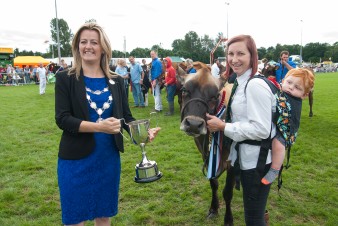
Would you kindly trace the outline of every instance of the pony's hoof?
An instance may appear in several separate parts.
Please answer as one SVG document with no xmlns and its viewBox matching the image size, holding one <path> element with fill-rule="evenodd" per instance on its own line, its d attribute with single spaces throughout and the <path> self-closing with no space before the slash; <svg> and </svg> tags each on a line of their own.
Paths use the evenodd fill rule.
<svg viewBox="0 0 338 226">
<path fill-rule="evenodd" d="M 311 111 L 309 114 L 309 117 L 313 117 L 313 113 Z"/>
<path fill-rule="evenodd" d="M 209 212 L 207 216 L 208 219 L 212 219 L 218 216 L 218 212 L 216 211 L 209 210 Z"/>
<path fill-rule="evenodd" d="M 233 217 L 232 216 L 230 217 L 225 217 L 224 220 L 224 226 L 234 226 L 233 221 Z"/>
</svg>

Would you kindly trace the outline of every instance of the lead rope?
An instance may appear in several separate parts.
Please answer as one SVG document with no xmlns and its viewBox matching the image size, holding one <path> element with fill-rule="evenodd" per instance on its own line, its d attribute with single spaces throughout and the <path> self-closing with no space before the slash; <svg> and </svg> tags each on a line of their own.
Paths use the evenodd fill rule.
<svg viewBox="0 0 338 226">
<path fill-rule="evenodd" d="M 218 131 L 213 133 L 209 133 L 209 160 L 207 174 L 207 178 L 210 179 L 216 178 L 219 176 L 220 172 L 220 166 L 222 150 L 222 145 L 220 145 L 222 142 L 223 131 Z M 215 116 L 219 118 L 221 118 L 225 112 L 226 108 L 224 104 L 225 96 L 226 92 L 224 91 L 223 91 L 221 100 L 217 108 L 216 114 Z"/>
</svg>

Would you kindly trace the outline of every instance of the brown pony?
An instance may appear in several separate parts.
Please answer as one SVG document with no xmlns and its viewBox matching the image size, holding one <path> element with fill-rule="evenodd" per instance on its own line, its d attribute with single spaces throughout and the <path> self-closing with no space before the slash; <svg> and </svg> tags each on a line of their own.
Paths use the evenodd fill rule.
<svg viewBox="0 0 338 226">
<path fill-rule="evenodd" d="M 197 70 L 196 74 L 190 74 L 185 77 L 182 91 L 183 105 L 181 112 L 181 122 L 180 129 L 193 138 L 196 146 L 202 156 L 203 164 L 204 162 L 203 169 L 207 169 L 209 164 L 210 151 L 209 150 L 209 144 L 211 135 L 206 126 L 206 113 L 215 114 L 217 110 L 224 103 L 220 101 L 224 94 L 229 98 L 231 87 L 224 92 L 218 80 L 213 77 L 210 69 L 204 64 L 199 62 L 195 62 L 193 67 Z M 212 218 L 218 215 L 219 207 L 219 202 L 218 193 L 219 183 L 218 178 L 227 170 L 226 181 L 223 188 L 223 197 L 225 204 L 224 225 L 229 226 L 233 225 L 233 217 L 231 207 L 231 203 L 233 195 L 233 188 L 235 183 L 234 168 L 230 166 L 230 162 L 227 160 L 230 152 L 230 143 L 223 137 L 218 144 L 220 152 L 219 170 L 215 177 L 209 179 L 212 197 L 207 217 Z M 223 114 L 222 119 L 225 119 L 225 114 Z M 227 100 L 225 100 L 225 105 L 227 104 Z"/>
</svg>

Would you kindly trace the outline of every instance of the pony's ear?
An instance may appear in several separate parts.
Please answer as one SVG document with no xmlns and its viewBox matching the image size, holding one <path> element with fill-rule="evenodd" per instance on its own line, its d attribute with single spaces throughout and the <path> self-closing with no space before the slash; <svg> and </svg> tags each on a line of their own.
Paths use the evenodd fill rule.
<svg viewBox="0 0 338 226">
<path fill-rule="evenodd" d="M 187 75 L 186 71 L 179 65 L 177 65 L 176 72 L 176 78 L 180 83 L 181 84 L 183 85 L 185 81 L 185 79 Z"/>
<path fill-rule="evenodd" d="M 205 68 L 209 70 L 210 72 L 211 70 L 211 68 L 209 66 L 202 62 L 196 61 L 197 62 L 193 62 L 193 67 L 197 70 L 201 70 L 199 69 Z"/>
<path fill-rule="evenodd" d="M 183 85 L 184 85 L 188 74 L 184 73 L 186 74 L 183 74 L 178 76 L 179 78 L 180 83 Z"/>
<path fill-rule="evenodd" d="M 219 86 L 219 91 L 221 92 L 227 83 L 227 80 L 224 75 L 225 71 L 220 77 L 218 80 Z"/>
</svg>

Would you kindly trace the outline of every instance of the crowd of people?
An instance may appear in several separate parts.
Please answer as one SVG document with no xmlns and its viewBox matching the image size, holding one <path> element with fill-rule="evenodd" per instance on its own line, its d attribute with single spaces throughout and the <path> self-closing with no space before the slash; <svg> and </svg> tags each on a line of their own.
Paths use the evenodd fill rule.
<svg viewBox="0 0 338 226">
<path fill-rule="evenodd" d="M 124 82 L 124 88 L 128 99 L 131 91 L 134 102 L 132 108 L 145 108 L 149 103 L 148 99 L 149 93 L 153 95 L 155 104 L 153 110 L 157 112 L 162 112 L 163 108 L 161 93 L 166 92 L 166 98 L 168 102 L 168 111 L 164 115 L 169 116 L 174 114 L 174 99 L 176 91 L 176 72 L 172 65 L 172 61 L 170 57 L 162 58 L 163 59 L 158 58 L 156 50 L 151 50 L 150 55 L 153 61 L 147 64 L 146 59 L 142 59 L 142 64 L 136 61 L 134 56 L 129 56 L 128 61 L 128 64 L 124 58 L 117 59 L 116 64 L 109 64 L 110 70 L 121 76 Z M 11 65 L 6 65 L 6 68 L 0 68 L 0 82 L 5 85 L 12 85 L 14 86 L 26 84 L 36 84 L 41 86 L 39 92 L 41 95 L 45 93 L 46 85 L 48 82 L 48 76 L 51 74 L 55 75 L 57 73 L 68 68 L 68 66 L 62 58 L 59 65 L 52 62 L 45 67 L 41 64 L 33 66 L 24 66 L 24 68 L 14 67 Z M 193 68 L 193 61 L 190 59 L 186 59 L 186 70 L 187 74 L 192 73 L 196 73 L 196 69 Z M 162 89 L 166 86 L 165 91 Z"/>
<path fill-rule="evenodd" d="M 36 81 L 36 68 L 38 67 L 32 67 L 27 66 L 22 69 L 22 68 L 15 66 L 17 67 L 12 66 L 11 64 L 7 64 L 6 67 L 0 67 L 0 83 L 6 85 L 4 84 L 16 86 L 20 84 L 29 84 Z"/>
<path fill-rule="evenodd" d="M 142 65 L 140 62 L 136 62 L 134 56 L 129 56 L 128 61 L 128 64 L 124 58 L 117 59 L 116 64 L 110 65 L 110 70 L 121 76 L 124 80 L 124 86 L 127 97 L 130 89 L 133 96 L 134 103 L 132 108 L 143 108 L 148 106 L 148 94 L 150 93 L 154 98 L 154 106 L 153 110 L 157 112 L 163 112 L 163 105 L 161 96 L 164 87 L 166 95 L 166 99 L 168 103 L 168 110 L 165 114 L 165 116 L 170 116 L 174 114 L 174 100 L 176 93 L 176 85 L 177 81 L 176 76 L 176 71 L 173 67 L 173 63 L 170 57 L 159 58 L 156 51 L 152 50 L 150 54 L 152 61 L 147 64 L 146 59 L 142 59 Z M 196 73 L 196 69 L 193 68 L 193 59 L 186 59 L 185 63 L 186 65 L 186 73 Z"/>
<path fill-rule="evenodd" d="M 8 64 L 4 67 L 0 67 L 0 84 L 5 85 L 11 85 L 16 86 L 26 84 L 39 84 L 39 77 L 37 73 L 38 68 L 42 66 L 39 62 L 39 65 L 24 65 L 22 68 L 18 66 L 14 66 L 10 64 Z M 68 68 L 68 66 L 65 62 L 64 59 L 61 59 L 60 65 L 56 64 L 57 63 L 50 62 L 45 68 L 49 75 L 50 74 L 52 73 L 55 74 L 58 72 Z"/>
</svg>

